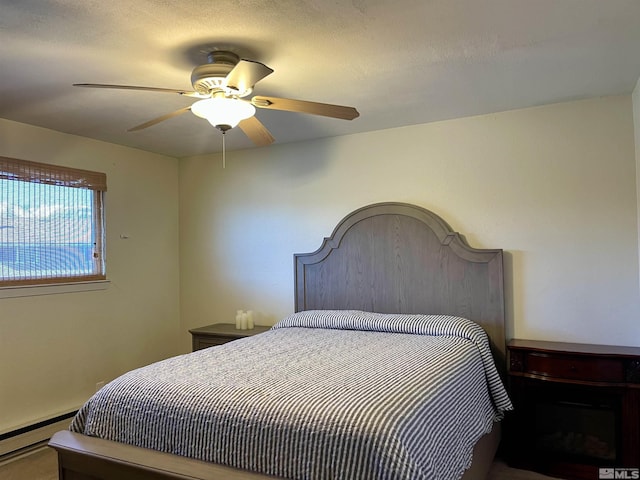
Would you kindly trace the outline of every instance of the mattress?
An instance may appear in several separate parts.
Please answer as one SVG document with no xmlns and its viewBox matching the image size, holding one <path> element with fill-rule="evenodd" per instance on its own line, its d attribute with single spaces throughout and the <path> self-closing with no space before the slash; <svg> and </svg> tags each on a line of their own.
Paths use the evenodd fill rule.
<svg viewBox="0 0 640 480">
<path fill-rule="evenodd" d="M 88 435 L 285 478 L 298 479 L 458 479 L 471 464 L 473 445 L 512 407 L 492 360 L 486 333 L 474 322 L 454 316 L 390 315 L 351 311 L 313 311 L 296 313 L 276 324 L 269 332 L 172 358 L 129 372 L 103 387 L 82 407 L 72 423 L 70 430 Z"/>
</svg>

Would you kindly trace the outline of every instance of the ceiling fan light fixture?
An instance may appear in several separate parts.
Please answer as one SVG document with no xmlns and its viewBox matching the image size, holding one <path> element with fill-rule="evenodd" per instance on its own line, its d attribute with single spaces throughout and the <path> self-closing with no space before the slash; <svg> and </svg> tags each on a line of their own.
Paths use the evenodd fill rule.
<svg viewBox="0 0 640 480">
<path fill-rule="evenodd" d="M 250 103 L 239 99 L 223 97 L 215 97 L 195 102 L 191 107 L 191 111 L 197 116 L 205 119 L 215 127 L 228 126 L 228 128 L 234 128 L 243 120 L 253 116 L 256 110 L 254 106 Z"/>
</svg>

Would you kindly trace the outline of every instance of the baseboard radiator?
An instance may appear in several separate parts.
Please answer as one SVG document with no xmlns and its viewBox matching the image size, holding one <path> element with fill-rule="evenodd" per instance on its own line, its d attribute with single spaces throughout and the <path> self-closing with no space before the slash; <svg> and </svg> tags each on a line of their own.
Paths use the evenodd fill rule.
<svg viewBox="0 0 640 480">
<path fill-rule="evenodd" d="M 74 411 L 24 427 L 2 434 L 0 434 L 0 462 L 15 455 L 17 455 L 49 440 L 54 433 L 60 430 L 68 429 L 72 419 L 76 412 Z"/>
</svg>

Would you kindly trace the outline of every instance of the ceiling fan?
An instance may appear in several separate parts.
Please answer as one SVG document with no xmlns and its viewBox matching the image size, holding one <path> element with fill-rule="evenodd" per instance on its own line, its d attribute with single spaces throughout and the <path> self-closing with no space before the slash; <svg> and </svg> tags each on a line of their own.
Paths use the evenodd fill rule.
<svg viewBox="0 0 640 480">
<path fill-rule="evenodd" d="M 359 116 L 359 112 L 352 107 L 281 98 L 261 96 L 254 96 L 249 100 L 243 99 L 251 94 L 256 83 L 272 73 L 273 69 L 257 61 L 242 59 L 234 52 L 223 50 L 216 50 L 208 53 L 208 63 L 196 67 L 191 73 L 192 91 L 186 90 L 140 86 L 82 83 L 72 85 L 79 87 L 134 90 L 177 94 L 200 99 L 191 105 L 140 124 L 127 131 L 141 130 L 190 111 L 196 115 L 207 120 L 223 133 L 237 125 L 257 147 L 272 144 L 274 138 L 264 125 L 254 115 L 257 108 L 306 113 L 340 119 L 351 120 Z"/>
</svg>

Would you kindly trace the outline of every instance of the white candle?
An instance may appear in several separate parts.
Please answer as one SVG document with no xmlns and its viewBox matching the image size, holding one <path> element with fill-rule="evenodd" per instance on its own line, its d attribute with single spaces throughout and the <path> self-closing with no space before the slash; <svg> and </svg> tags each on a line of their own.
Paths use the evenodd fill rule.
<svg viewBox="0 0 640 480">
<path fill-rule="evenodd" d="M 254 323 L 253 312 L 254 311 L 250 310 L 246 312 L 247 318 L 247 328 L 249 329 L 253 329 L 254 327 Z"/>
<path fill-rule="evenodd" d="M 235 319 L 235 328 L 239 330 L 242 326 L 242 317 L 243 311 L 241 310 L 237 310 L 236 316 Z"/>
<path fill-rule="evenodd" d="M 247 319 L 247 315 L 246 313 L 242 313 L 241 316 L 241 330 L 246 330 L 247 328 L 248 321 Z"/>
</svg>

